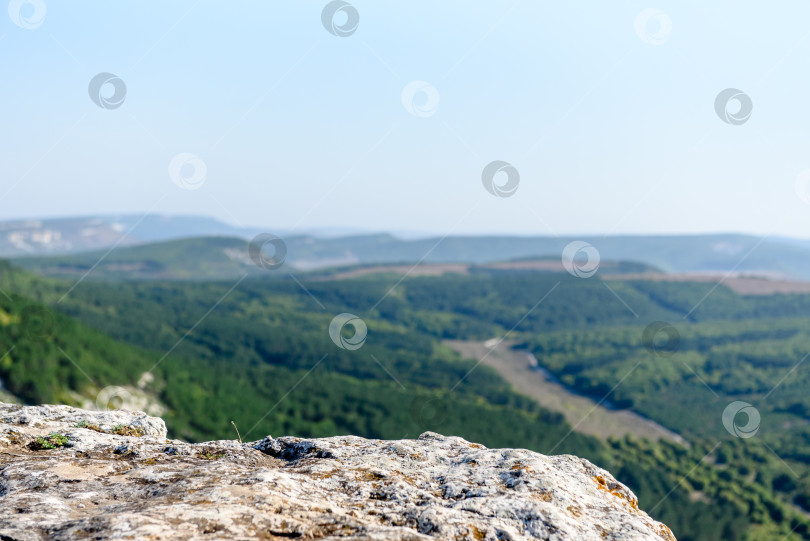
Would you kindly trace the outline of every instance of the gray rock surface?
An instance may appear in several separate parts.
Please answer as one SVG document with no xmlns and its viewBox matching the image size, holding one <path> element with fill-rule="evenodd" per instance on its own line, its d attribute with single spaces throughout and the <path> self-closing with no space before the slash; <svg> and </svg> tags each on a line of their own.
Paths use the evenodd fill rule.
<svg viewBox="0 0 810 541">
<path fill-rule="evenodd" d="M 424 433 L 417 440 L 383 441 L 347 436 L 308 440 L 290 437 L 266 438 L 257 442 L 220 441 L 192 444 L 167 439 L 164 421 L 137 411 L 92 412 L 64 406 L 23 406 L 0 403 L 0 539 L 22 541 L 48 539 L 333 539 L 402 540 L 450 539 L 509 540 L 675 540 L 669 529 L 640 510 L 632 492 L 606 472 L 583 459 L 568 455 L 548 456 L 519 449 L 488 449 L 460 438 Z"/>
</svg>

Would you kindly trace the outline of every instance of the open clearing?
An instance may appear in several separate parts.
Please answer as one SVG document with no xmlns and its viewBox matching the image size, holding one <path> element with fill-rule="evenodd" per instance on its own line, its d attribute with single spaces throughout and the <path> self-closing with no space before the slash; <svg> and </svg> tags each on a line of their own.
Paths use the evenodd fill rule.
<svg viewBox="0 0 810 541">
<path fill-rule="evenodd" d="M 374 265 L 343 270 L 338 270 L 331 274 L 309 277 L 313 281 L 330 281 L 348 279 L 377 274 L 391 273 L 412 276 L 437 276 L 450 273 L 461 274 L 469 274 L 472 269 L 518 270 L 523 271 L 552 272 L 566 272 L 560 260 L 541 259 L 521 261 L 499 262 L 479 264 L 463 263 L 429 263 L 407 264 L 386 264 Z M 610 266 L 611 262 L 606 262 L 605 266 Z"/>
<path fill-rule="evenodd" d="M 599 274 L 602 280 L 616 280 L 627 281 L 640 280 L 719 283 L 742 295 L 801 294 L 810 294 L 810 281 L 787 280 L 781 277 L 735 273 L 731 274 L 716 272 L 682 273 L 659 273 L 655 272 L 624 274 L 613 274 L 607 272 Z M 424 263 L 415 265 L 401 264 L 382 264 L 336 271 L 332 274 L 308 277 L 312 281 L 332 281 L 349 279 L 372 275 L 389 273 L 405 276 L 438 276 L 450 273 L 468 275 L 473 268 L 484 269 L 547 272 L 565 272 L 559 260 L 530 260 L 525 261 L 499 262 L 475 265 L 464 263 Z M 603 267 L 609 269 L 611 262 L 604 262 Z"/>
<path fill-rule="evenodd" d="M 564 386 L 547 378 L 542 371 L 530 369 L 528 354 L 524 352 L 512 350 L 513 341 L 503 341 L 493 348 L 487 347 L 484 342 L 474 341 L 444 340 L 444 343 L 465 357 L 480 360 L 484 364 L 493 368 L 519 392 L 531 398 L 544 408 L 561 413 L 576 431 L 601 438 L 630 436 L 654 440 L 665 439 L 686 445 L 685 441 L 682 437 L 649 419 L 628 410 L 611 410 L 595 403 L 589 398 L 570 391 Z"/>
<path fill-rule="evenodd" d="M 400 275 L 406 275 L 414 277 L 419 276 L 439 276 L 447 273 L 468 274 L 470 265 L 465 263 L 447 263 L 445 264 L 392 265 L 378 265 L 351 269 L 322 276 L 318 276 L 307 278 L 311 281 L 328 281 L 343 280 L 377 274 L 393 273 Z"/>
<path fill-rule="evenodd" d="M 602 278 L 606 280 L 646 280 L 684 282 L 708 282 L 721 283 L 740 295 L 761 295 L 797 293 L 802 294 L 810 293 L 810 282 L 789 280 L 759 276 L 731 275 L 725 279 L 726 273 L 686 273 L 664 274 L 647 273 L 643 274 L 625 274 L 607 275 Z"/>
</svg>

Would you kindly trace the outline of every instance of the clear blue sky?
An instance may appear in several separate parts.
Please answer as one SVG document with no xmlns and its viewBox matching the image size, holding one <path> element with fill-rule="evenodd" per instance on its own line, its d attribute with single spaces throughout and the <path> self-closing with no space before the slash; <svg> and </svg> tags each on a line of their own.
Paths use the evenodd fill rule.
<svg viewBox="0 0 810 541">
<path fill-rule="evenodd" d="M 354 35 L 336 38 L 320 22 L 325 1 L 266 2 L 44 1 L 48 11 L 40 27 L 24 30 L 0 10 L 0 99 L 0 218 L 152 212 L 211 215 L 232 223 L 289 229 L 334 226 L 366 229 L 469 233 L 564 234 L 740 231 L 810 237 L 810 206 L 796 196 L 796 175 L 810 167 L 810 29 L 810 3 L 794 1 L 767 4 L 730 2 L 612 2 L 464 1 L 352 2 L 361 19 Z M 507 161 L 520 172 L 520 185 L 513 197 L 497 198 L 483 188 L 480 172 L 493 160 Z M 112 72 L 124 81 L 128 90 L 122 107 L 106 110 L 91 102 L 87 85 L 98 72 Z M 744 125 L 725 124 L 714 111 L 715 96 L 729 87 L 743 90 L 753 101 L 753 114 Z M 199 190 L 181 190 L 168 175 L 169 162 L 179 153 L 193 153 L 205 163 L 208 172 Z M 671 20 L 671 31 L 662 45 L 649 44 L 635 32 L 637 14 L 653 6 Z M 411 114 L 402 102 L 402 90 L 414 80 L 431 83 L 440 102 L 424 116 Z M 646 27 L 653 37 L 658 30 L 654 19 Z"/>
</svg>

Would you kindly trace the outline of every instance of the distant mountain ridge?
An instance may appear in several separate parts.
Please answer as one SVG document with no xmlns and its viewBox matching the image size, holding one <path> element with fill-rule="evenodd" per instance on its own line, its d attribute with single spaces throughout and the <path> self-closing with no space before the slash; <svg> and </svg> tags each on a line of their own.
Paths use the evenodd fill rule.
<svg viewBox="0 0 810 541">
<path fill-rule="evenodd" d="M 602 261 L 632 261 L 667 272 L 688 273 L 749 273 L 794 279 L 810 280 L 810 241 L 786 238 L 763 238 L 740 234 L 583 236 L 550 237 L 534 236 L 453 236 L 403 239 L 388 233 L 341 234 L 337 231 L 295 232 L 234 227 L 207 217 L 147 215 L 141 216 L 78 218 L 0 222 L 0 257 L 14 258 L 17 265 L 46 274 L 67 275 L 85 272 L 112 247 L 116 247 L 105 259 L 107 266 L 117 264 L 109 278 L 159 278 L 163 272 L 170 278 L 218 279 L 255 271 L 245 256 L 248 240 L 264 231 L 283 237 L 287 246 L 287 267 L 302 271 L 359 265 L 432 263 L 461 263 L 476 264 L 544 258 L 559 259 L 565 246 L 574 241 L 587 241 L 598 250 Z"/>
<path fill-rule="evenodd" d="M 216 220 L 202 217 L 175 217 L 156 215 L 141 216 L 125 215 L 75 218 L 30 219 L 0 222 L 0 257 L 14 257 L 30 255 L 57 255 L 107 249 L 113 245 L 124 246 L 196 236 L 240 236 L 240 231 Z"/>
<path fill-rule="evenodd" d="M 27 219 L 0 221 L 0 257 L 10 257 L 69 254 L 108 249 L 113 245 L 126 246 L 196 237 L 220 236 L 250 238 L 265 231 L 261 228 L 232 226 L 213 218 L 202 216 L 182 216 L 151 214 L 147 215 L 113 215 L 78 217 Z M 311 234 L 326 238 L 334 236 L 356 233 L 356 229 L 344 228 L 329 229 L 298 230 L 297 234 Z M 277 230 L 276 235 L 289 236 L 289 231 Z"/>
<path fill-rule="evenodd" d="M 380 273 L 408 274 L 412 276 L 452 273 L 468 274 L 472 271 L 501 272 L 520 270 L 546 272 L 560 272 L 564 270 L 559 257 L 531 258 L 512 262 L 476 263 L 465 262 L 449 263 L 424 262 L 416 269 L 413 263 L 363 263 L 345 251 L 343 259 L 337 254 L 320 255 L 320 243 L 328 241 L 311 237 L 294 237 L 288 241 L 291 248 L 281 272 L 269 273 L 254 264 L 248 253 L 248 240 L 231 237 L 195 237 L 90 252 L 52 256 L 23 257 L 12 260 L 15 265 L 38 274 L 54 277 L 79 278 L 91 272 L 90 279 L 117 280 L 187 280 L 202 281 L 235 279 L 245 275 L 285 276 L 289 272 L 316 271 L 311 277 L 331 280 Z M 661 271 L 643 264 L 602 260 L 600 270 L 601 274 L 645 273 Z M 314 253 L 309 251 L 313 246 L 317 247 Z"/>
</svg>

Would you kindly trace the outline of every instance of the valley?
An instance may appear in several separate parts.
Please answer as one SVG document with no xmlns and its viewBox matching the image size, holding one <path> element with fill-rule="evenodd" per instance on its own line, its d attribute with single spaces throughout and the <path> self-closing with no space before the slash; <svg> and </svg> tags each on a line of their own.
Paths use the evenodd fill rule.
<svg viewBox="0 0 810 541">
<path fill-rule="evenodd" d="M 655 441 L 663 439 L 682 445 L 688 444 L 682 437 L 660 425 L 629 410 L 616 410 L 573 391 L 558 382 L 554 381 L 539 367 L 531 367 L 527 352 L 514 350 L 515 341 L 505 340 L 491 346 L 488 341 L 471 341 L 445 340 L 444 342 L 464 357 L 476 360 L 496 370 L 501 377 L 511 384 L 515 391 L 531 398 L 543 407 L 562 414 L 573 430 L 603 439 L 629 436 L 637 439 L 644 438 Z"/>
</svg>

